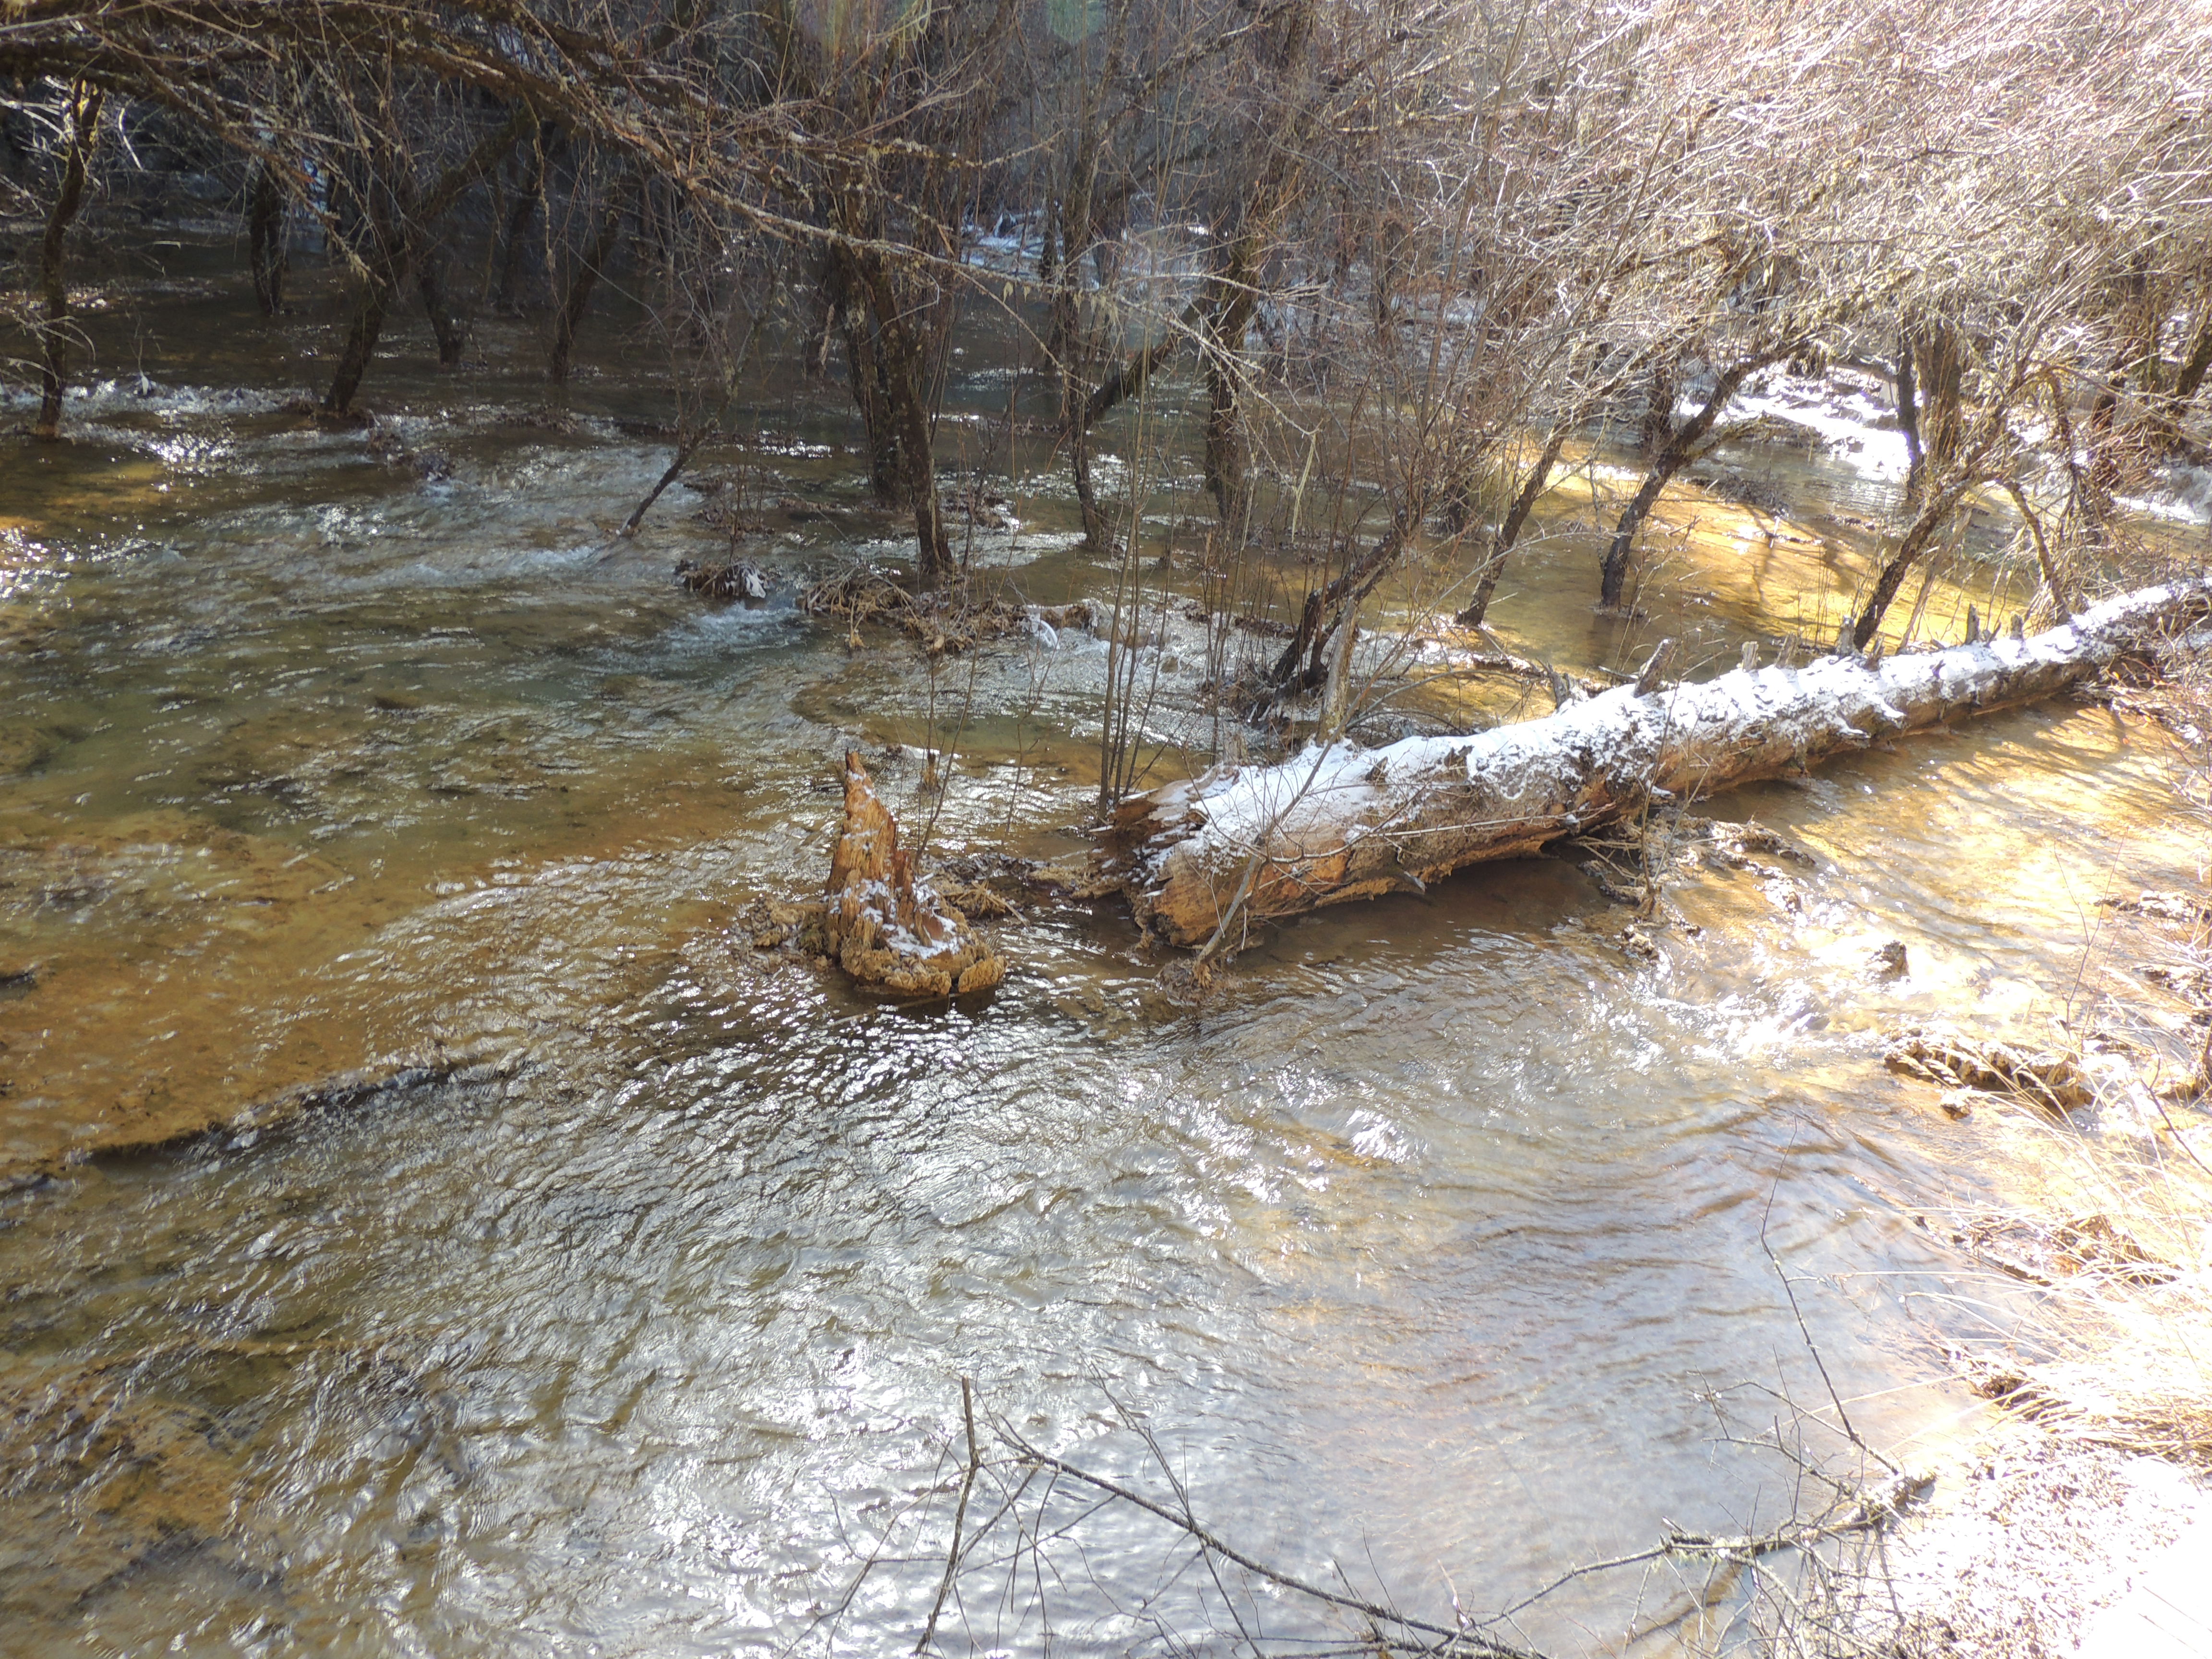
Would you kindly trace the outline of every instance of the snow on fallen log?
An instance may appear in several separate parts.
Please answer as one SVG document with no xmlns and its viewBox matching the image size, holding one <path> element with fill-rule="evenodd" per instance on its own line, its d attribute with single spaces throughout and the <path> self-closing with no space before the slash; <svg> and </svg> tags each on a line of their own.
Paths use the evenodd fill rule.
<svg viewBox="0 0 2212 1659">
<path fill-rule="evenodd" d="M 1594 830 L 1655 801 L 1692 799 L 1958 716 L 2035 700 L 2081 681 L 2152 639 L 2212 613 L 2212 583 L 2197 580 L 2139 590 L 2105 602 L 2049 632 L 1887 659 L 1826 658 L 1804 668 L 1740 668 L 1706 683 L 1616 689 L 1538 719 L 1464 737 L 1408 738 L 1378 749 L 1315 745 L 1278 766 L 1218 769 L 1126 803 L 1107 830 L 1101 869 L 1118 880 L 1143 925 L 1177 945 L 1236 945 L 1249 924 L 1340 902 L 1417 888 L 1469 863 L 1531 854 L 1553 840 Z"/>
</svg>

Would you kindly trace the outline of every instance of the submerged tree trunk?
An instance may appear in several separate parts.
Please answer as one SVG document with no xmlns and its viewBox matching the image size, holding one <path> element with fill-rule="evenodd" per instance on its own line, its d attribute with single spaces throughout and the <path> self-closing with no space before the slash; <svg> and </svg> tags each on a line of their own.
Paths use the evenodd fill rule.
<svg viewBox="0 0 2212 1659">
<path fill-rule="evenodd" d="M 1671 478 L 1692 459 L 1698 448 L 1744 380 L 1755 371 L 1797 349 L 1799 342 L 1736 362 L 1723 372 L 1703 406 L 1676 430 L 1653 461 L 1643 485 L 1623 512 L 1601 568 L 1601 601 L 1607 608 L 1621 605 L 1631 553 L 1641 525 Z"/>
<path fill-rule="evenodd" d="M 1204 363 L 1209 398 L 1203 446 L 1203 480 L 1214 498 L 1222 526 L 1234 544 L 1242 543 L 1249 531 L 1251 457 L 1243 396 L 1245 375 L 1244 347 L 1258 300 L 1260 233 L 1273 227 L 1271 218 L 1263 224 L 1251 224 L 1232 242 L 1225 268 L 1215 284 L 1221 296 L 1205 320 Z"/>
<path fill-rule="evenodd" d="M 1919 411 L 1911 339 L 1908 331 L 1900 337 L 1894 377 L 1894 397 L 1898 421 L 1906 447 L 1908 465 L 1904 497 L 1908 505 L 1917 499 L 1923 477 L 1924 451 L 1920 428 Z"/>
<path fill-rule="evenodd" d="M 2088 474 L 2100 496 L 2109 497 L 2121 483 L 2123 470 L 2118 453 L 2117 418 L 2121 395 L 2125 385 L 2124 368 L 2127 354 L 2124 348 L 2108 368 L 2091 406 L 2087 421 Z"/>
<path fill-rule="evenodd" d="M 1885 613 L 1895 598 L 1905 577 L 1923 556 L 1974 480 L 1967 475 L 1954 475 L 1949 483 L 1924 502 L 1893 553 L 1884 564 L 1867 602 L 1849 630 L 1853 650 L 1864 651 L 1872 643 Z"/>
<path fill-rule="evenodd" d="M 556 386 L 564 386 L 568 380 L 574 342 L 599 280 L 618 245 L 628 210 L 634 177 L 627 174 L 614 187 L 601 217 L 571 275 L 556 312 L 554 335 L 549 356 L 548 377 Z"/>
<path fill-rule="evenodd" d="M 1461 454 L 1439 465 L 1427 477 L 1416 478 L 1382 535 L 1336 578 L 1308 593 L 1291 639 L 1266 674 L 1266 695 L 1255 701 L 1255 714 L 1283 696 L 1311 690 L 1328 679 L 1328 647 L 1352 611 L 1384 581 L 1407 551 L 1436 500 L 1443 500 L 1462 511 L 1473 486 L 1473 466 L 1481 457 Z M 1546 488 L 1565 441 L 1580 422 L 1578 413 L 1556 418 L 1534 464 L 1487 547 L 1470 604 L 1453 618 L 1457 626 L 1481 626 L 1504 562 Z"/>
<path fill-rule="evenodd" d="M 1115 545 L 1109 518 L 1098 501 L 1091 468 L 1091 407 L 1098 394 L 1086 390 L 1100 343 L 1083 313 L 1079 261 L 1094 236 L 1091 194 L 1097 168 L 1097 131 L 1088 100 L 1068 188 L 1048 206 L 1039 258 L 1039 279 L 1050 286 L 1052 320 L 1045 353 L 1057 380 L 1060 424 L 1066 437 L 1072 480 L 1075 487 L 1086 550 L 1095 554 L 1110 554 Z"/>
<path fill-rule="evenodd" d="M 1152 375 L 1161 370 L 1189 340 L 1203 315 L 1203 301 L 1193 301 L 1157 342 L 1132 352 L 1090 395 L 1082 410 L 1085 425 L 1094 425 L 1121 403 L 1141 395 Z"/>
<path fill-rule="evenodd" d="M 2197 393 L 2212 367 L 2212 293 L 2208 295 L 2202 307 L 2194 342 L 2167 395 L 2178 417 L 2180 411 Z"/>
<path fill-rule="evenodd" d="M 374 270 L 365 283 L 349 327 L 347 338 L 323 404 L 324 411 L 335 416 L 351 416 L 352 406 L 387 317 L 398 281 L 397 275 Z"/>
<path fill-rule="evenodd" d="M 812 266 L 811 296 L 815 308 L 810 318 L 801 352 L 802 370 L 811 380 L 827 381 L 831 349 L 839 325 L 843 304 L 842 268 L 833 249 L 818 250 Z"/>
<path fill-rule="evenodd" d="M 2178 371 L 2174 383 L 2151 401 L 2151 425 L 2157 440 L 2168 450 L 2181 451 L 2188 448 L 2188 440 L 2181 427 L 2190 405 L 2212 368 L 2212 276 L 2206 277 L 2206 291 L 2200 303 L 2194 339 Z"/>
<path fill-rule="evenodd" d="M 1110 552 L 1114 544 L 1109 522 L 1097 499 L 1091 475 L 1091 433 L 1096 425 L 1121 402 L 1141 396 L 1152 376 L 1159 370 L 1187 343 L 1203 315 L 1203 301 L 1194 301 L 1157 341 L 1128 354 L 1086 397 L 1073 375 L 1064 380 L 1062 420 L 1068 439 L 1071 465 L 1085 526 L 1086 544 L 1093 552 Z"/>
<path fill-rule="evenodd" d="M 283 191 L 274 168 L 264 161 L 254 167 L 248 209 L 249 263 L 258 306 L 264 317 L 276 317 L 282 312 L 283 284 L 289 266 Z"/>
<path fill-rule="evenodd" d="M 520 187 L 503 220 L 496 289 L 493 306 L 501 315 L 512 316 L 519 313 L 517 295 L 528 228 L 543 205 L 545 171 L 549 160 L 557 157 L 564 143 L 562 130 L 546 125 L 537 129 Z"/>
<path fill-rule="evenodd" d="M 1941 319 L 1915 331 L 1916 383 L 1920 402 L 1919 431 L 1929 471 L 1941 474 L 1955 458 L 1965 436 L 1963 379 L 1966 355 L 1965 343 L 1955 325 Z"/>
<path fill-rule="evenodd" d="M 1516 544 L 1536 502 L 1548 485 L 1551 473 L 1571 428 L 1564 422 L 1553 426 L 1540 453 L 1486 549 L 1469 603 L 1453 619 L 1457 625 L 1469 629 L 1482 626 L 1507 557 Z"/>
<path fill-rule="evenodd" d="M 2122 595 L 2045 634 L 1884 659 L 1826 658 L 1805 669 L 1738 670 L 1702 684 L 1624 686 L 1544 718 L 1466 737 L 1408 738 L 1377 750 L 1317 745 L 1279 766 L 1222 769 L 1130 801 L 1115 815 L 1100 860 L 1150 930 L 1176 945 L 1237 948 L 1254 924 L 1339 902 L 1415 889 L 1469 863 L 1531 854 L 1548 842 L 1623 818 L 1652 801 L 1686 801 L 1958 716 L 2043 697 L 2081 680 L 2160 634 L 2212 612 L 2212 582 L 2199 579 Z"/>
<path fill-rule="evenodd" d="M 1388 574 L 1425 515 L 1425 502 L 1418 496 L 1401 505 L 1377 540 L 1330 582 L 1309 592 L 1292 635 L 1267 674 L 1267 694 L 1259 701 L 1261 708 L 1281 696 L 1311 690 L 1325 684 L 1328 677 L 1328 647 L 1338 631 Z"/>
<path fill-rule="evenodd" d="M 1206 364 L 1208 408 L 1204 431 L 1203 463 L 1204 482 L 1214 498 L 1224 530 L 1236 542 L 1242 542 L 1248 528 L 1250 483 L 1250 446 L 1241 400 L 1241 364 L 1221 349 L 1208 352 Z"/>
<path fill-rule="evenodd" d="M 468 325 L 453 307 L 451 288 L 447 277 L 447 256 L 443 244 L 432 246 L 421 259 L 416 287 L 437 343 L 441 368 L 453 368 L 460 362 L 467 338 Z"/>
<path fill-rule="evenodd" d="M 1663 361 L 1654 365 L 1647 403 L 1639 433 L 1640 447 L 1645 455 L 1656 456 L 1663 453 L 1674 432 L 1674 413 L 1678 395 L 1678 387 L 1673 363 Z"/>
<path fill-rule="evenodd" d="M 951 575 L 953 566 L 949 538 L 945 528 L 934 469 L 933 414 L 927 392 L 928 367 L 920 337 L 902 337 L 896 341 L 889 380 L 898 429 L 902 494 L 911 504 L 915 523 L 921 579 L 927 585 Z"/>
<path fill-rule="evenodd" d="M 1079 406 L 1069 412 L 1067 434 L 1071 476 L 1076 489 L 1085 548 L 1093 554 L 1111 554 L 1115 544 L 1108 515 L 1098 501 L 1091 467 L 1091 432 Z"/>
<path fill-rule="evenodd" d="M 847 317 L 848 363 L 871 443 L 872 467 L 880 499 L 908 507 L 915 518 L 920 580 L 931 585 L 952 573 L 951 550 L 943 520 L 934 467 L 934 406 L 932 396 L 933 343 L 941 337 L 927 320 L 932 303 L 902 281 L 901 274 L 878 252 L 843 250 L 850 292 Z M 866 296 L 866 315 L 858 302 Z"/>
<path fill-rule="evenodd" d="M 829 335 L 833 328 L 844 344 L 848 388 L 861 421 L 868 455 L 871 484 L 878 505 L 889 508 L 912 507 L 902 444 L 903 428 L 897 416 L 884 338 L 871 316 L 866 276 L 854 253 L 834 246 L 826 256 L 822 290 L 824 310 L 821 345 L 823 368 L 826 374 Z"/>
<path fill-rule="evenodd" d="M 372 215 L 369 233 L 372 245 L 367 272 L 337 369 L 322 405 L 327 415 L 348 416 L 386 321 L 416 258 L 422 231 L 445 216 L 470 185 L 499 164 L 535 123 L 527 106 L 518 106 L 503 125 L 485 136 L 469 154 L 447 169 L 419 202 L 402 199 L 411 185 L 405 182 L 388 198 L 388 216 Z"/>
<path fill-rule="evenodd" d="M 72 88 L 62 173 L 57 197 L 46 220 L 40 247 L 40 276 L 43 314 L 38 331 L 41 349 L 41 405 L 32 434 L 40 441 L 58 441 L 66 372 L 69 311 L 64 253 L 66 234 L 81 206 L 91 152 L 96 142 L 105 94 L 82 82 Z"/>
<path fill-rule="evenodd" d="M 1251 445 L 1243 398 L 1249 369 L 1244 359 L 1245 346 L 1261 293 L 1267 259 L 1304 182 L 1309 160 L 1304 142 L 1321 118 L 1322 92 L 1308 86 L 1291 100 L 1291 91 L 1306 75 L 1314 22 L 1313 0 L 1291 0 L 1279 10 L 1281 33 L 1272 63 L 1286 100 L 1279 130 L 1255 147 L 1266 159 L 1242 198 L 1234 232 L 1225 240 L 1223 261 L 1206 283 L 1200 332 L 1209 401 L 1202 447 L 1204 482 L 1214 497 L 1224 530 L 1235 545 L 1249 534 L 1251 501 Z"/>
</svg>

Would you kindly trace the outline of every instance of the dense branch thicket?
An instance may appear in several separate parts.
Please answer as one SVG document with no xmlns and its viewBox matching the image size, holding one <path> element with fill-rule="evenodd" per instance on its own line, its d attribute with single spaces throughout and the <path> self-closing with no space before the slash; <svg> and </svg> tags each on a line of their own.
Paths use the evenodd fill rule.
<svg viewBox="0 0 2212 1659">
<path fill-rule="evenodd" d="M 262 311 L 280 313 L 292 240 L 309 235 L 350 273 L 352 309 L 322 414 L 352 419 L 393 309 L 420 298 L 447 366 L 461 365 L 474 303 L 543 317 L 547 381 L 562 384 L 608 271 L 631 271 L 674 360 L 686 456 L 734 387 L 765 317 L 788 314 L 810 366 L 848 385 L 881 502 L 910 514 L 924 580 L 957 574 L 940 497 L 939 427 L 956 323 L 989 312 L 1024 331 L 1093 552 L 1122 550 L 1155 483 L 1095 465 L 1170 399 L 1187 422 L 1226 608 L 1274 609 L 1288 637 L 1221 666 L 1224 702 L 1260 714 L 1330 684 L 1366 604 L 1417 573 L 1434 609 L 1480 624 L 1540 493 L 1585 436 L 1635 432 L 1645 459 L 1590 577 L 1598 606 L 1632 612 L 1648 516 L 1668 484 L 1737 430 L 1740 396 L 1778 368 L 1850 362 L 1887 379 L 1911 460 L 1894 528 L 1848 632 L 1861 648 L 1970 498 L 2014 502 L 2045 580 L 2038 619 L 2066 614 L 2127 490 L 2175 457 L 2203 459 L 2212 318 L 2212 17 L 2183 0 L 2118 9 L 2063 0 L 1606 5 L 1547 0 L 1501 11 L 1465 0 L 14 0 L 0 20 L 7 213 L 24 222 L 17 372 L 43 386 L 40 435 L 65 429 L 73 225 L 184 175 L 223 181 Z M 1146 580 L 1130 549 L 1117 604 L 1135 605 Z"/>
</svg>

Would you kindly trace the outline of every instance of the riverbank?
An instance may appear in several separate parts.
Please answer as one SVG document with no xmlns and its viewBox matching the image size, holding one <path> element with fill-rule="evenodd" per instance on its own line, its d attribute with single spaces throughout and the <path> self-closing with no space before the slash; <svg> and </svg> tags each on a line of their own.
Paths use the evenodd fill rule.
<svg viewBox="0 0 2212 1659">
<path fill-rule="evenodd" d="M 2084 1659 L 2167 1659 L 2212 1651 L 2212 1136 L 2205 1059 L 2212 1046 L 2212 907 L 2202 884 L 2185 890 L 2102 896 L 2085 916 L 2083 954 L 2060 1034 L 2073 1036 L 2095 1096 L 2082 1110 L 2057 1117 L 2031 1099 L 1954 1090 L 1939 1100 L 1953 1114 L 1996 1110 L 2004 1125 L 2006 1204 L 1926 1211 L 1921 1224 L 1960 1250 L 1974 1269 L 1923 1291 L 1955 1375 L 2002 1415 L 1941 1470 L 1927 1497 L 1820 1621 L 1820 1640 L 1840 1633 L 1844 1650 L 1923 1659 L 1996 1659 L 2075 1652 Z M 2212 776 L 2212 674 L 2202 641 L 2169 648 L 2154 677 L 2108 688 L 2110 701 L 2165 727 L 2174 744 L 2168 769 L 2174 812 L 2202 823 Z"/>
<path fill-rule="evenodd" d="M 2198 1618 L 2207 1565 L 2212 1565 L 2212 1496 L 2197 1474 L 2166 1460 L 2066 1438 L 2031 1425 L 2011 1424 L 1993 1435 L 1978 1455 L 1944 1472 L 1925 1511 L 1891 1540 L 1859 1583 L 1844 1587 L 1826 1619 L 1787 1632 L 1784 1652 L 1854 1652 L 1890 1659 L 2043 1659 L 2043 1656 L 2078 1655 L 2081 1659 L 2166 1659 L 2205 1652 Z"/>
</svg>

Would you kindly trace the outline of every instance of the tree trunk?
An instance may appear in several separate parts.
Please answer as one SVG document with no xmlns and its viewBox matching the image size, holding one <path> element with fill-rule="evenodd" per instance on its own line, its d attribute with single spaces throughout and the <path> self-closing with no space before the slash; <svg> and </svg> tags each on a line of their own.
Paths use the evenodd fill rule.
<svg viewBox="0 0 2212 1659">
<path fill-rule="evenodd" d="M 41 405 L 33 432 L 35 440 L 58 441 L 66 372 L 69 311 L 64 253 L 66 233 L 79 211 L 87 179 L 89 156 L 97 140 L 104 94 L 81 82 L 71 88 L 70 120 L 58 196 L 46 222 L 40 250 L 40 278 L 44 317 L 38 329 L 41 349 Z"/>
<path fill-rule="evenodd" d="M 282 312 L 283 283 L 289 267 L 283 191 L 274 168 L 263 161 L 253 168 L 248 212 L 249 264 L 258 305 L 264 317 L 276 317 Z"/>
<path fill-rule="evenodd" d="M 1884 615 L 1910 570 L 1916 566 L 1964 495 L 1972 479 L 1960 474 L 1925 503 L 1879 575 L 1873 592 L 1850 631 L 1853 648 L 1863 652 L 1873 641 Z"/>
<path fill-rule="evenodd" d="M 1621 605 L 1631 552 L 1639 527 L 1670 479 L 1692 459 L 1699 441 L 1704 439 L 1745 379 L 1758 369 L 1796 349 L 1795 343 L 1737 362 L 1721 374 L 1703 407 L 1677 430 L 1655 459 L 1643 484 L 1618 521 L 1615 536 L 1602 562 L 1601 603 L 1610 610 Z"/>
<path fill-rule="evenodd" d="M 548 160 L 558 155 L 563 144 L 563 132 L 555 126 L 538 127 L 520 189 L 504 219 L 498 278 L 494 301 L 495 310 L 504 317 L 518 314 L 517 291 L 529 227 L 543 204 L 544 175 Z"/>
<path fill-rule="evenodd" d="M 549 357 L 548 378 L 555 386 L 564 386 L 568 379 L 574 342 L 603 268 L 611 259 L 619 242 L 635 175 L 625 175 L 613 188 L 605 210 L 569 280 L 556 314 L 554 337 Z"/>
<path fill-rule="evenodd" d="M 1487 548 L 1469 604 L 1453 618 L 1460 627 L 1476 628 L 1482 626 L 1506 558 L 1516 544 L 1534 505 L 1547 486 L 1553 469 L 1571 428 L 1565 423 L 1556 425 Z"/>
<path fill-rule="evenodd" d="M 420 260 L 417 288 L 438 346 L 440 367 L 450 368 L 460 363 L 468 335 L 466 321 L 457 315 L 452 303 L 451 288 L 447 277 L 447 250 L 441 243 L 430 248 Z"/>
<path fill-rule="evenodd" d="M 1707 684 L 1620 688 L 1547 717 L 1463 738 L 1411 738 L 1375 750 L 1318 745 L 1277 767 L 1224 768 L 1128 802 L 1114 817 L 1100 857 L 1103 871 L 1121 883 L 1142 924 L 1176 945 L 1237 948 L 1254 924 L 1334 902 L 1418 888 L 1469 863 L 1532 854 L 1548 842 L 1620 820 L 1654 801 L 1687 801 L 1959 716 L 2044 697 L 2078 682 L 2164 633 L 2212 611 L 2212 584 L 2198 579 L 2119 597 L 2048 633 L 1882 660 L 1826 659 L 1805 669 L 1736 670 Z"/>
<path fill-rule="evenodd" d="M 1921 431 L 1911 338 L 1908 331 L 1900 337 L 1894 377 L 1895 404 L 1900 429 L 1905 443 L 1909 467 L 1905 485 L 1905 501 L 1909 504 L 1917 500 L 1923 482 L 1925 456 Z"/>
</svg>

